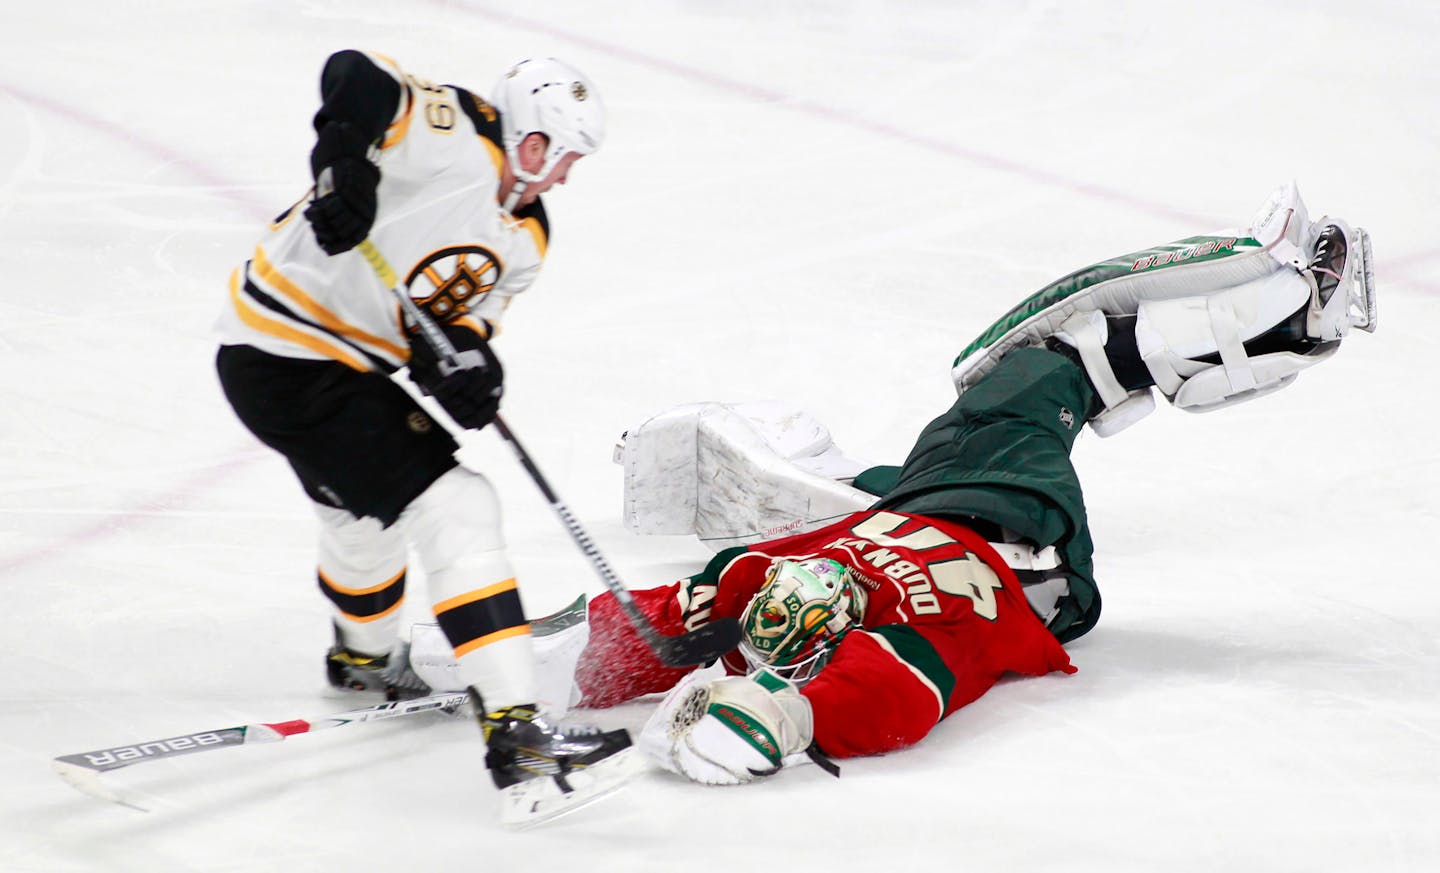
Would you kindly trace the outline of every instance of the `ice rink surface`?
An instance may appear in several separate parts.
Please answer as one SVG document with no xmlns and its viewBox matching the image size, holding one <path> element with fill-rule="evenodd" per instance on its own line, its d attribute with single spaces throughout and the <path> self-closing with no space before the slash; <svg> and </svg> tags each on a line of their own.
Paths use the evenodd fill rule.
<svg viewBox="0 0 1440 873">
<path fill-rule="evenodd" d="M 7 3 L 0 35 L 0 581 L 0 665 L 0 871 L 7 873 L 398 870 L 700 871 L 704 870 L 1429 871 L 1440 869 L 1440 570 L 1440 455 L 1433 376 L 1440 295 L 1434 202 L 1440 189 L 1440 6 L 1416 0 L 1197 5 L 1166 2 L 434 2 L 95 2 Z M 513 307 L 498 348 L 507 365 L 506 417 L 622 575 L 639 588 L 694 572 L 709 552 L 691 538 L 638 538 L 620 526 L 621 474 L 609 457 L 617 435 L 653 412 L 690 401 L 784 398 L 815 414 L 853 456 L 898 463 L 923 424 L 951 403 L 950 360 L 1019 298 L 1077 267 L 1176 238 L 1244 224 L 1274 186 L 1295 178 L 1313 214 L 1339 214 L 1373 234 L 1381 323 L 1279 394 L 1209 416 L 1164 409 L 1110 441 L 1086 434 L 1075 449 L 1089 504 L 1106 611 L 1097 630 L 1069 647 L 1079 674 L 1006 682 L 902 754 L 846 762 L 840 781 L 808 766 L 741 789 L 708 789 L 649 772 L 616 798 L 532 832 L 500 831 L 477 728 L 465 719 L 422 717 L 146 765 L 113 778 L 156 802 L 145 814 L 73 793 L 48 768 L 52 756 L 192 731 L 342 711 L 320 675 L 329 622 L 313 580 L 311 512 L 284 464 L 244 433 L 218 391 L 211 360 L 225 281 L 269 219 L 305 192 L 319 69 L 329 52 L 352 46 L 385 52 L 418 74 L 484 91 L 512 59 L 555 53 L 590 73 L 610 105 L 610 140 L 548 200 L 555 235 L 545 274 Z M 532 614 L 603 588 L 501 442 L 483 432 L 466 449 L 502 492 L 509 543 Z M 595 714 L 601 724 L 639 727 L 651 703 Z"/>
</svg>

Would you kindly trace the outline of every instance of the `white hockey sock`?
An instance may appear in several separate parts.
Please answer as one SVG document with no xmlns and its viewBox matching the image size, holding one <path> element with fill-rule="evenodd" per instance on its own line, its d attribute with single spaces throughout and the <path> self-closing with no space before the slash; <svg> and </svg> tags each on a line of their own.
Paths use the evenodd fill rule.
<svg viewBox="0 0 1440 873">
<path fill-rule="evenodd" d="M 491 709 L 522 703 L 535 703 L 538 697 L 533 647 L 513 569 L 504 550 L 498 502 L 492 487 L 483 476 L 457 467 L 440 478 L 408 507 L 400 519 L 426 573 L 429 592 L 437 622 L 455 650 L 460 680 L 477 689 Z"/>
<path fill-rule="evenodd" d="M 389 653 L 398 639 L 405 587 L 406 549 L 401 531 L 395 526 L 386 529 L 374 518 L 358 518 L 346 511 L 316 504 L 315 511 L 321 523 L 317 546 L 319 586 L 332 605 L 332 616 L 343 646 L 361 654 L 382 655 Z"/>
</svg>

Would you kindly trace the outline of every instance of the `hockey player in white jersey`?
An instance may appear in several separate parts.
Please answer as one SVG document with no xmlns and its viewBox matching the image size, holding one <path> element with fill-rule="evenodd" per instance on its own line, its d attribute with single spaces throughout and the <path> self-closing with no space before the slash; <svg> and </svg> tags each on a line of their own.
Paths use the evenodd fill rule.
<svg viewBox="0 0 1440 873">
<path fill-rule="evenodd" d="M 487 764 L 498 788 L 532 791 L 553 780 L 564 795 L 597 794 L 628 770 L 628 733 L 558 728 L 539 714 L 532 644 L 515 577 L 504 548 L 497 497 L 487 479 L 456 464 L 456 441 L 390 376 L 401 369 L 463 428 L 482 428 L 496 417 L 504 371 L 490 345 L 509 302 L 532 283 L 546 254 L 550 226 L 541 195 L 566 179 L 575 163 L 600 148 L 606 117 L 599 95 L 584 74 L 553 58 L 519 62 L 502 77 L 488 100 L 463 88 L 424 81 L 379 54 L 344 50 L 330 57 L 323 69 L 311 164 L 316 187 L 279 216 L 230 279 L 216 366 L 226 395 L 240 419 L 260 440 L 286 457 L 320 517 L 317 582 L 333 607 L 335 641 L 326 658 L 327 678 L 338 688 L 384 692 L 390 699 L 426 693 L 398 633 L 411 548 L 425 571 L 430 606 L 452 647 L 488 745 Z M 403 318 L 396 300 L 355 247 L 367 240 L 391 263 L 414 301 L 475 364 L 442 374 L 435 354 Z"/>
</svg>

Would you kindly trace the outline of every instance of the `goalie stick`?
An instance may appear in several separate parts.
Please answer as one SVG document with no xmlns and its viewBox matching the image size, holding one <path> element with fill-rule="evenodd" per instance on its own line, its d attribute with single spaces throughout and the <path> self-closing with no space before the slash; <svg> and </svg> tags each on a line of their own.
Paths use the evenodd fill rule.
<svg viewBox="0 0 1440 873">
<path fill-rule="evenodd" d="M 735 648 L 742 636 L 738 620 L 732 617 L 719 619 L 697 629 L 674 636 L 662 635 L 650 622 L 635 603 L 627 587 L 623 584 L 574 515 L 554 491 L 524 448 L 502 418 L 497 415 L 493 423 L 503 440 L 509 444 L 525 469 L 639 634 L 664 664 L 675 667 L 710 663 Z M 422 311 L 399 282 L 394 270 L 368 237 L 356 247 L 375 273 L 398 300 L 406 317 L 414 323 L 439 360 L 439 370 L 443 376 L 459 368 L 456 349 L 438 325 Z"/>
<path fill-rule="evenodd" d="M 436 711 L 452 712 L 467 703 L 467 693 L 453 692 L 382 704 L 372 707 L 312 718 L 300 718 L 268 723 L 252 723 L 173 736 L 56 757 L 51 764 L 61 778 L 83 793 L 143 811 L 147 809 L 133 797 L 101 781 L 100 774 L 138 764 L 241 745 L 278 742 L 297 735 L 353 725 Z"/>
</svg>

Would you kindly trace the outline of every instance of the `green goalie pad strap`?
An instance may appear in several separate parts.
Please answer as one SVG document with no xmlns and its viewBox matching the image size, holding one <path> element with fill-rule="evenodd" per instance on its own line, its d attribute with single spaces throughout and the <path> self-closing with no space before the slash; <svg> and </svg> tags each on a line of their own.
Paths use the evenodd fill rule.
<svg viewBox="0 0 1440 873">
<path fill-rule="evenodd" d="M 1261 253 L 1267 249 L 1260 241 L 1248 236 L 1202 235 L 1187 238 L 1109 259 L 1074 272 L 1046 286 L 1025 299 L 1006 313 L 960 353 L 953 363 L 957 366 L 977 352 L 995 345 L 1035 316 L 1069 299 L 1106 283 L 1153 276 L 1163 271 L 1175 271 Z M 1266 263 L 1264 272 L 1273 268 Z"/>
</svg>

